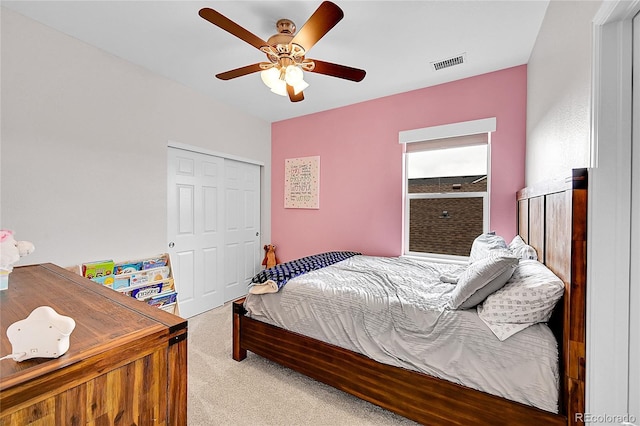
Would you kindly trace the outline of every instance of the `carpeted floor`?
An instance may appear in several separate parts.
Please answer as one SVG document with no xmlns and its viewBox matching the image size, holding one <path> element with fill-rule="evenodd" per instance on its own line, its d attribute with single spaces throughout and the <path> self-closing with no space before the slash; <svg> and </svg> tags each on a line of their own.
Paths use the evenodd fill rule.
<svg viewBox="0 0 640 426">
<path fill-rule="evenodd" d="M 416 423 L 271 362 L 252 353 L 243 362 L 236 362 L 231 357 L 231 303 L 189 319 L 188 344 L 188 425 L 194 426 L 235 425 L 277 426 L 296 425 L 416 425 Z"/>
</svg>

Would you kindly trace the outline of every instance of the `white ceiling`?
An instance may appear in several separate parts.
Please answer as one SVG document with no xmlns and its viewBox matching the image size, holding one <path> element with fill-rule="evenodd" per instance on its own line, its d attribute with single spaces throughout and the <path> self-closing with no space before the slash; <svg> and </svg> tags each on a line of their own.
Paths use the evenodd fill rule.
<svg viewBox="0 0 640 426">
<path fill-rule="evenodd" d="M 344 11 L 344 18 L 308 52 L 308 57 L 367 70 L 367 76 L 359 83 L 307 72 L 304 79 L 311 85 L 304 91 L 305 101 L 295 103 L 270 92 L 257 73 L 226 81 L 216 79 L 214 74 L 266 60 L 265 54 L 201 18 L 197 12 L 204 7 L 213 8 L 264 40 L 276 32 L 275 23 L 280 18 L 292 19 L 300 29 L 322 1 L 2 1 L 2 5 L 115 55 L 212 97 L 223 103 L 270 122 L 286 119 L 472 76 L 527 63 L 548 5 L 548 0 L 452 1 L 368 1 L 334 0 Z M 466 63 L 434 72 L 430 63 L 466 53 Z"/>
</svg>

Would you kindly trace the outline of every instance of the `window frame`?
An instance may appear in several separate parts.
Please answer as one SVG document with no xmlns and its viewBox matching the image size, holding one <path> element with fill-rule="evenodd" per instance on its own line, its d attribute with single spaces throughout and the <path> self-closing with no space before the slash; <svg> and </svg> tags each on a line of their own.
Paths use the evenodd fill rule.
<svg viewBox="0 0 640 426">
<path fill-rule="evenodd" d="M 443 262 L 464 263 L 468 261 L 468 256 L 462 256 L 434 253 L 415 252 L 409 250 L 410 212 L 410 203 L 412 199 L 427 198 L 431 199 L 440 198 L 463 198 L 470 197 L 483 199 L 483 232 L 488 232 L 490 228 L 491 172 L 491 133 L 496 130 L 496 117 L 430 127 L 399 132 L 399 143 L 403 145 L 402 166 L 403 191 L 402 214 L 403 239 L 402 248 L 402 256 L 423 259 L 432 259 Z M 408 182 L 408 157 L 413 152 L 460 147 L 462 145 L 478 145 L 487 144 L 487 189 L 483 192 L 409 193 Z M 463 137 L 475 138 L 479 136 L 485 137 L 485 142 L 478 142 L 460 143 Z M 419 147 L 419 149 L 412 149 L 407 152 L 407 144 L 418 143 L 412 147 Z"/>
<path fill-rule="evenodd" d="M 483 233 L 488 232 L 489 226 L 490 172 L 490 144 L 487 142 L 487 190 L 480 192 L 451 192 L 429 193 L 408 193 L 408 162 L 410 153 L 404 152 L 403 155 L 404 162 L 403 173 L 403 197 L 404 201 L 403 236 L 404 234 L 403 255 L 406 256 L 425 258 L 431 258 L 439 260 L 445 260 L 462 262 L 468 260 L 468 256 L 464 256 L 436 253 L 419 252 L 410 250 L 410 204 L 412 199 L 433 199 L 456 198 L 482 198 L 483 208 Z"/>
</svg>

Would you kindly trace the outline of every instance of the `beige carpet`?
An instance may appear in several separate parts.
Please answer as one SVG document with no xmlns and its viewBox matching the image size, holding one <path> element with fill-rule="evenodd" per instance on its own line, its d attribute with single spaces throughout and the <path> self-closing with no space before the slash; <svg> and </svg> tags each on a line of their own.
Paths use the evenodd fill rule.
<svg viewBox="0 0 640 426">
<path fill-rule="evenodd" d="M 271 362 L 252 353 L 243 362 L 236 362 L 231 357 L 231 303 L 189 319 L 188 344 L 188 425 L 193 426 L 236 425 L 280 425 L 416 425 L 416 423 Z"/>
</svg>

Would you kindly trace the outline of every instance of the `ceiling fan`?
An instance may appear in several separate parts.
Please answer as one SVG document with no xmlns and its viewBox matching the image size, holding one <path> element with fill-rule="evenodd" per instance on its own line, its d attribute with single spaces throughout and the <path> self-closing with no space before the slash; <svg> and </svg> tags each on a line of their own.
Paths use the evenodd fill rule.
<svg viewBox="0 0 640 426">
<path fill-rule="evenodd" d="M 219 79 L 228 80 L 260 71 L 263 82 L 275 93 L 288 97 L 293 103 L 304 100 L 303 90 L 309 85 L 304 81 L 304 71 L 317 73 L 358 82 L 365 77 L 366 71 L 346 66 L 314 59 L 306 58 L 306 53 L 330 30 L 343 18 L 344 13 L 337 5 L 329 1 L 324 1 L 311 16 L 297 33 L 295 24 L 290 19 L 281 19 L 277 21 L 276 26 L 278 33 L 272 36 L 266 42 L 213 9 L 204 8 L 199 11 L 199 15 L 206 20 L 255 47 L 267 55 L 268 62 L 262 62 L 227 71 L 216 75 Z"/>
</svg>

